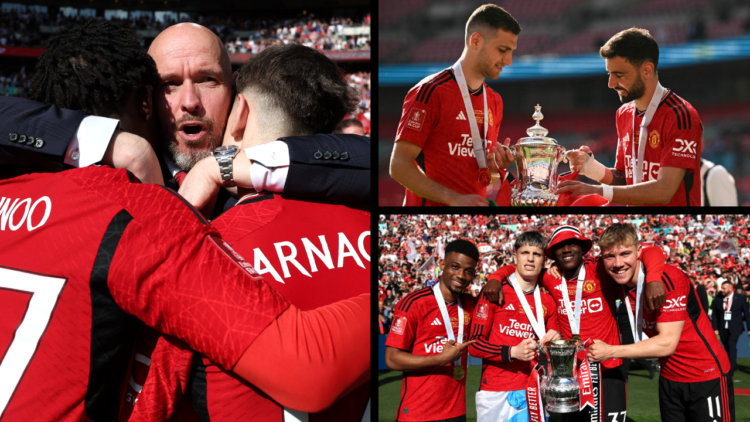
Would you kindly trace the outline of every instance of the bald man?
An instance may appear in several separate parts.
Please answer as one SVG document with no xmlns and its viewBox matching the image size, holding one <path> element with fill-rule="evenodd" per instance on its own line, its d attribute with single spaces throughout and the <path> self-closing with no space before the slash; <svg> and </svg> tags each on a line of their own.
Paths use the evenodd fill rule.
<svg viewBox="0 0 750 422">
<path fill-rule="evenodd" d="M 160 81 L 153 89 L 153 99 L 159 127 L 150 142 L 159 155 L 165 184 L 176 190 L 183 174 L 202 158 L 208 156 L 220 145 L 231 105 L 233 80 L 229 58 L 220 41 L 210 30 L 197 24 L 183 23 L 168 28 L 157 36 L 149 51 L 157 66 Z M 227 184 L 232 185 L 236 179 L 244 187 L 283 193 L 284 197 L 298 199 L 319 197 L 344 202 L 369 200 L 369 139 L 360 135 L 321 135 L 305 137 L 285 137 L 262 148 L 256 148 L 248 157 L 254 165 L 250 166 L 249 174 L 237 175 L 229 171 Z M 62 162 L 73 167 L 82 167 L 101 161 L 111 165 L 117 164 L 102 158 L 115 128 L 87 127 L 83 113 L 71 115 L 54 107 L 44 106 L 18 98 L 2 97 L 0 101 L 0 129 L 10 137 L 0 136 L 0 164 L 13 163 L 23 159 L 25 164 L 33 161 L 29 157 L 32 153 L 36 164 L 52 164 L 61 170 Z M 230 197 L 220 197 L 213 218 L 235 203 Z M 21 134 L 37 139 L 43 137 L 44 142 L 33 145 L 17 142 Z"/>
</svg>

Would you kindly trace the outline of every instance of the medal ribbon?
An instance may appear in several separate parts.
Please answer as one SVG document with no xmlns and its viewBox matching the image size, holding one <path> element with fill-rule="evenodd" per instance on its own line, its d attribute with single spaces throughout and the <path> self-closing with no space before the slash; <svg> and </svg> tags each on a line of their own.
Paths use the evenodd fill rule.
<svg viewBox="0 0 750 422">
<path fill-rule="evenodd" d="M 621 286 L 624 293 L 624 301 L 626 305 L 631 328 L 633 333 L 634 343 L 641 341 L 643 320 L 643 310 L 641 304 L 641 298 L 645 275 L 642 269 L 642 264 L 639 260 L 638 277 L 636 295 L 636 312 L 637 324 L 635 324 L 632 308 L 630 303 L 628 291 L 626 290 L 624 285 Z"/>
<path fill-rule="evenodd" d="M 640 183 L 643 179 L 643 160 L 645 152 L 645 147 L 647 136 L 647 128 L 651 121 L 657 109 L 665 90 L 658 81 L 657 86 L 649 104 L 645 115 L 640 125 L 638 155 L 635 155 L 635 120 L 637 112 L 637 108 L 634 103 L 633 114 L 633 136 L 632 151 L 634 174 L 634 184 Z"/>
<path fill-rule="evenodd" d="M 595 407 L 594 395 L 592 386 L 591 365 L 586 356 L 587 354 L 587 347 L 594 342 L 590 338 L 583 342 L 583 347 L 577 352 L 576 357 L 578 364 L 578 374 L 577 378 L 579 386 L 580 406 L 580 410 L 583 410 L 585 406 L 589 406 L 593 410 Z"/>
<path fill-rule="evenodd" d="M 524 293 L 521 289 L 515 273 L 513 273 L 508 278 L 515 291 L 518 298 L 534 331 L 540 340 L 544 337 L 545 331 L 545 327 L 543 313 L 543 308 L 541 302 L 540 290 L 537 283 L 534 288 L 534 299 L 536 311 L 536 319 L 533 315 Z"/>
<path fill-rule="evenodd" d="M 579 272 L 575 296 L 575 313 L 572 312 L 566 280 L 564 276 L 562 278 L 563 296 L 563 300 L 571 330 L 573 336 L 580 335 L 580 317 L 581 313 L 582 291 L 585 275 L 585 264 L 582 263 Z"/>
<path fill-rule="evenodd" d="M 533 366 L 526 390 L 527 406 L 530 422 L 545 422 L 544 401 L 543 403 L 540 381 L 540 377 L 539 373 L 542 369 L 541 365 L 537 364 Z M 546 375 L 549 377 L 552 375 L 548 374 Z"/>
<path fill-rule="evenodd" d="M 456 338 L 453 332 L 452 326 L 442 293 L 440 289 L 440 281 L 433 286 L 433 290 L 443 319 L 447 334 L 449 340 L 454 340 L 458 343 L 463 343 L 464 318 L 464 314 L 461 303 L 460 297 L 456 297 L 458 309 L 458 317 L 459 323 L 458 338 Z M 461 366 L 461 357 L 463 352 L 455 362 L 454 360 L 454 366 Z"/>
<path fill-rule="evenodd" d="M 473 151 L 479 168 L 482 169 L 487 168 L 486 146 L 480 135 L 471 99 L 463 72 L 460 60 L 454 64 L 453 69 L 458 84 L 461 92 L 465 107 L 467 116 L 470 126 L 472 138 Z M 483 120 L 484 136 L 487 137 L 488 129 L 487 103 L 486 89 L 483 89 L 483 95 L 484 109 Z"/>
</svg>

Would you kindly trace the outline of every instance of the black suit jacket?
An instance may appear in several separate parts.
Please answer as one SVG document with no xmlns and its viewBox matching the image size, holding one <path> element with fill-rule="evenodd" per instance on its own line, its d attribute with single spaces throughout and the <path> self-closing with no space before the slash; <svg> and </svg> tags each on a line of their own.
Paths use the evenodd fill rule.
<svg viewBox="0 0 750 422">
<path fill-rule="evenodd" d="M 281 196 L 288 199 L 304 199 L 317 198 L 333 202 L 360 202 L 370 200 L 370 140 L 366 137 L 355 135 L 320 135 L 280 138 L 289 146 L 290 166 L 284 191 Z M 72 111 L 16 97 L 0 97 L 0 165 L 11 165 L 15 164 L 41 166 L 54 171 L 62 170 L 66 150 L 81 122 L 86 115 L 85 111 Z M 165 173 L 165 184 L 171 187 L 176 186 L 172 176 Z M 34 144 L 27 146 L 29 137 L 34 137 Z M 27 140 L 22 143 L 18 142 L 22 134 Z M 37 142 L 40 137 L 43 142 Z"/>
<path fill-rule="evenodd" d="M 713 300 L 712 307 L 712 325 L 714 330 L 718 330 L 721 338 L 734 337 L 739 337 L 744 332 L 750 330 L 750 306 L 746 296 L 732 292 L 733 296 L 732 303 L 730 310 L 732 313 L 732 318 L 729 322 L 728 329 L 725 329 L 724 312 L 724 297 L 718 297 Z M 743 321 L 745 324 L 743 328 Z"/>
</svg>

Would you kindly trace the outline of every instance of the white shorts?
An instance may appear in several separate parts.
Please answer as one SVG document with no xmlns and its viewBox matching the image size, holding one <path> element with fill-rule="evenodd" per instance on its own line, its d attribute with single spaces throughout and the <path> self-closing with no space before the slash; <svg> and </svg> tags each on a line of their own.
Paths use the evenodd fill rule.
<svg viewBox="0 0 750 422">
<path fill-rule="evenodd" d="M 529 418 L 527 410 L 526 397 L 526 389 L 500 392 L 488 391 L 477 391 L 476 398 L 477 422 L 528 422 Z"/>
</svg>

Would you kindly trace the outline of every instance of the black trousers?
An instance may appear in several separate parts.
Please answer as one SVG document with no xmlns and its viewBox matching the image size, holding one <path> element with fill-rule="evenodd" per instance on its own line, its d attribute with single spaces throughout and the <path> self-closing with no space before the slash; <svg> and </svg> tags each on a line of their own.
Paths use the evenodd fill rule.
<svg viewBox="0 0 750 422">
<path fill-rule="evenodd" d="M 711 422 L 734 422 L 735 418 L 733 385 L 731 376 L 722 376 L 716 379 L 707 381 L 690 383 L 671 381 L 659 376 L 659 407 L 662 421 Z"/>
<path fill-rule="evenodd" d="M 723 346 L 727 353 L 731 364 L 731 368 L 729 376 L 733 376 L 733 375 L 737 368 L 737 345 L 739 336 L 733 336 L 727 335 L 720 338 Z"/>
</svg>

